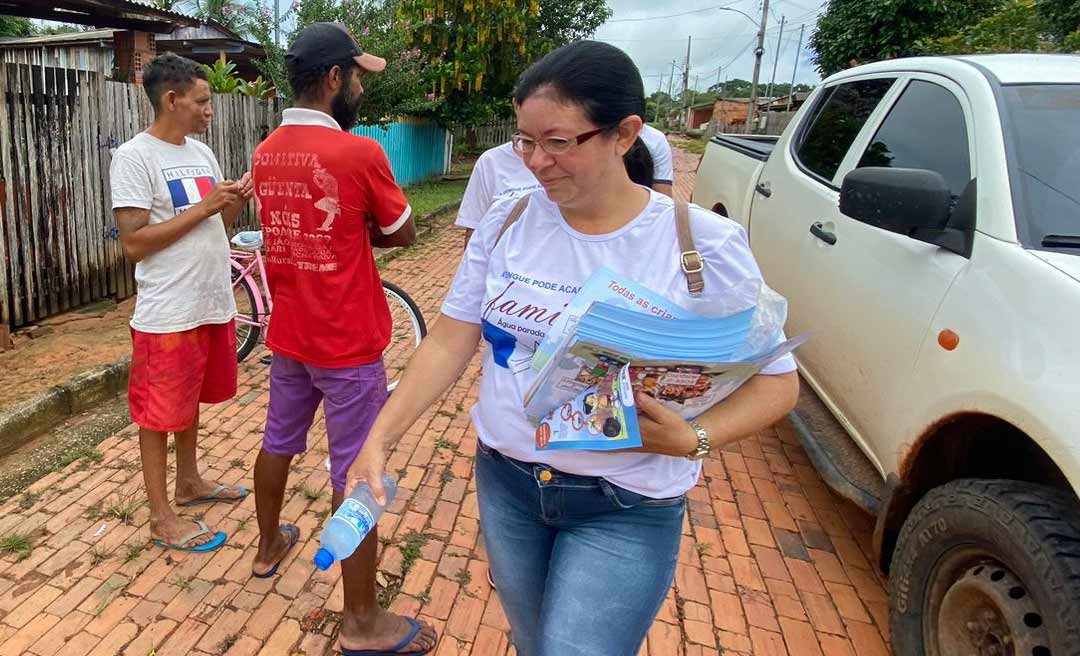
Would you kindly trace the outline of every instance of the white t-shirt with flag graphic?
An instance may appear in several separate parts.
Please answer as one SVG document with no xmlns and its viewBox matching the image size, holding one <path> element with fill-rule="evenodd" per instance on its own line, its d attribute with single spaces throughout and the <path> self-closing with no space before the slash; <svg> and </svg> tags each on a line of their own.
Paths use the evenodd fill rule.
<svg viewBox="0 0 1080 656">
<path fill-rule="evenodd" d="M 181 239 L 164 249 L 146 257 L 136 265 L 137 300 L 131 326 L 141 333 L 173 333 L 192 329 L 201 325 L 226 323 L 236 315 L 236 308 L 230 278 L 229 244 L 221 216 L 216 215 L 201 222 Z M 182 146 L 166 142 L 143 132 L 119 147 L 113 155 L 110 174 L 113 209 L 131 207 L 150 210 L 150 224 L 165 222 L 202 200 L 223 177 L 218 163 L 209 147 L 189 137 Z"/>
</svg>

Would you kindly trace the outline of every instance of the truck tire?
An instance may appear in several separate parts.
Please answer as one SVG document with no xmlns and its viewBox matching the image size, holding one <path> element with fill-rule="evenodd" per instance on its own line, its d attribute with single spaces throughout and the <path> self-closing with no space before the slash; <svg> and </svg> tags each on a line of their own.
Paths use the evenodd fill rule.
<svg viewBox="0 0 1080 656">
<path fill-rule="evenodd" d="M 893 653 L 899 656 L 956 656 L 960 655 L 1071 656 L 1080 654 L 1080 521 L 1076 499 L 1053 488 L 1009 480 L 958 480 L 932 490 L 917 504 L 901 529 L 890 574 L 890 627 Z"/>
</svg>

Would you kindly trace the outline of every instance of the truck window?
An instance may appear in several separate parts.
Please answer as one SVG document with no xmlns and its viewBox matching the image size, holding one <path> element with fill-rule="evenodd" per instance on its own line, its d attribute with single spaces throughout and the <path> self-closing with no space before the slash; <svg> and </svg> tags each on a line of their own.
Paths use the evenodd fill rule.
<svg viewBox="0 0 1080 656">
<path fill-rule="evenodd" d="M 841 84 L 824 94 L 800 139 L 796 154 L 802 165 L 827 182 L 831 182 L 849 149 L 867 120 L 894 82 L 894 78 L 863 80 Z"/>
<path fill-rule="evenodd" d="M 963 109 L 953 93 L 939 85 L 920 80 L 913 80 L 891 109 L 858 163 L 858 168 L 867 166 L 926 169 L 940 173 L 948 184 L 954 199 L 958 198 L 971 179 L 968 137 Z"/>
</svg>

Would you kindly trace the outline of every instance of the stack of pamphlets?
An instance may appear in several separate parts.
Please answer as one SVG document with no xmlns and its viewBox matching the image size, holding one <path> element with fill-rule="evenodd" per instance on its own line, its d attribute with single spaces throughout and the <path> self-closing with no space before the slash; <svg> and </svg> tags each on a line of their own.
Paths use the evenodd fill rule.
<svg viewBox="0 0 1080 656">
<path fill-rule="evenodd" d="M 555 326 L 535 353 L 533 367 L 540 363 L 539 373 L 524 397 L 526 414 L 537 427 L 536 442 L 537 449 L 611 450 L 641 447 L 633 392 L 646 393 L 689 420 L 721 401 L 774 360 L 794 350 L 805 338 L 790 339 L 758 353 L 746 353 L 746 343 L 755 327 L 753 307 L 721 317 L 704 317 L 692 314 L 635 283 L 618 280 L 604 268 L 588 281 L 568 307 L 566 323 Z M 609 291 L 620 290 L 614 304 Z M 586 307 L 580 314 L 573 312 L 573 307 Z"/>
</svg>

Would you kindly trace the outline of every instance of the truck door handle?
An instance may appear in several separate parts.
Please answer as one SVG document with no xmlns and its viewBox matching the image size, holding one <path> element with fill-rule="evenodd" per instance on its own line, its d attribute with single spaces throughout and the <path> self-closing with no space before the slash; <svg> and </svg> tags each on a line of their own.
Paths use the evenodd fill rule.
<svg viewBox="0 0 1080 656">
<path fill-rule="evenodd" d="M 772 193 L 770 183 L 766 181 L 767 182 L 759 182 L 755 188 L 756 192 L 767 198 L 771 197 Z"/>
<path fill-rule="evenodd" d="M 837 241 L 836 235 L 832 232 L 825 229 L 822 222 L 815 222 L 810 228 L 810 233 L 814 235 L 817 238 L 829 245 L 834 245 Z"/>
</svg>

